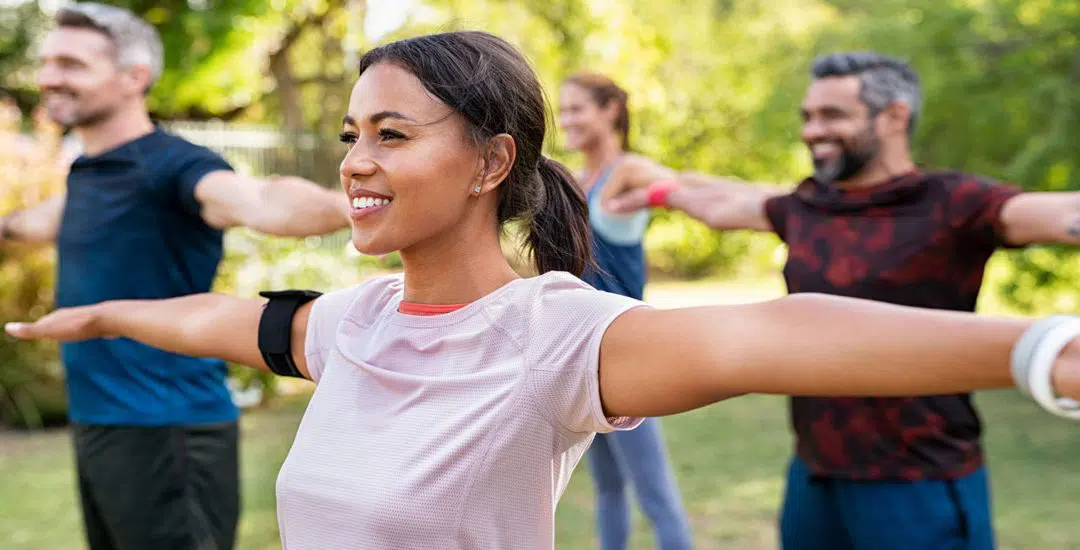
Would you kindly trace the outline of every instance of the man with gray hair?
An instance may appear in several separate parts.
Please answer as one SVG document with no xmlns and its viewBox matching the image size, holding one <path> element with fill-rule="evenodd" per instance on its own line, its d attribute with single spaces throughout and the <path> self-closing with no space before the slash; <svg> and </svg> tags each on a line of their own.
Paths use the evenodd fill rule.
<svg viewBox="0 0 1080 550">
<path fill-rule="evenodd" d="M 802 102 L 802 138 L 813 158 L 814 173 L 788 192 L 716 177 L 676 173 L 641 157 L 626 158 L 612 179 L 606 207 L 615 212 L 629 212 L 650 205 L 679 209 L 717 229 L 745 229 L 775 233 L 788 245 L 788 258 L 783 272 L 789 292 L 826 293 L 925 308 L 974 311 L 987 260 L 996 249 L 1040 243 L 1080 244 L 1080 193 L 1033 193 L 967 173 L 923 170 L 911 158 L 910 141 L 923 103 L 918 74 L 902 61 L 878 53 L 856 52 L 822 56 L 813 63 L 811 83 Z M 994 548 L 989 486 L 981 445 L 981 424 L 969 394 L 922 397 L 864 398 L 792 397 L 790 410 L 797 451 L 790 464 L 780 525 L 782 547 L 787 550 L 879 550 L 944 549 L 987 550 Z M 836 338 L 859 339 L 859 334 L 837 334 Z"/>
<path fill-rule="evenodd" d="M 164 131 L 149 119 L 145 98 L 163 68 L 163 46 L 154 28 L 127 10 L 89 2 L 63 6 L 41 46 L 39 80 L 44 105 L 51 119 L 74 130 L 84 151 L 71 165 L 65 194 L 48 203 L 0 218 L 0 240 L 57 244 L 56 304 L 63 308 L 115 299 L 166 298 L 208 292 L 222 257 L 224 228 L 246 226 L 265 233 L 297 237 L 330 233 L 348 226 L 348 202 L 343 195 L 298 178 L 254 179 L 236 174 L 221 156 Z M 179 356 L 123 339 L 107 339 L 62 345 L 77 466 L 77 476 L 87 537 L 91 550 L 202 549 L 225 550 L 233 547 L 240 506 L 238 475 L 238 413 L 226 385 L 226 364 L 217 360 Z"/>
</svg>

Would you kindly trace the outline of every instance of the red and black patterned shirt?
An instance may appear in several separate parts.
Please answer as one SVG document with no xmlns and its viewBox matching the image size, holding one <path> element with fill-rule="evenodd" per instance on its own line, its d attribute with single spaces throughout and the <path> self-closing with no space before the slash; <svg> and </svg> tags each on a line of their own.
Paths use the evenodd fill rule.
<svg viewBox="0 0 1080 550">
<path fill-rule="evenodd" d="M 1003 204 L 1022 190 L 967 174 L 915 171 L 868 188 L 847 191 L 806 179 L 790 194 L 771 198 L 765 208 L 773 229 L 788 246 L 788 257 L 783 273 L 789 292 L 823 293 L 925 308 L 974 311 L 987 261 L 997 247 L 1006 247 L 999 215 Z M 916 397 L 882 398 L 840 398 L 792 397 L 791 420 L 796 436 L 797 454 L 816 476 L 871 480 L 906 480 L 956 478 L 970 473 L 982 465 L 981 424 L 969 394 Z"/>
</svg>

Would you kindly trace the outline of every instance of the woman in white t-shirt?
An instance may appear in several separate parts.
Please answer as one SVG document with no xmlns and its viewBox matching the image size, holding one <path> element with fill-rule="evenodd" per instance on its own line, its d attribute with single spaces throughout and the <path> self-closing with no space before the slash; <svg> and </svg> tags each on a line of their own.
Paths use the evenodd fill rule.
<svg viewBox="0 0 1080 550">
<path fill-rule="evenodd" d="M 364 56 L 344 121 L 341 183 L 352 202 L 353 243 L 363 254 L 401 253 L 404 275 L 384 277 L 313 299 L 275 296 L 269 301 L 208 294 L 164 300 L 118 301 L 57 311 L 31 324 L 9 323 L 7 331 L 18 338 L 77 339 L 126 337 L 181 354 L 210 357 L 310 378 L 318 384 L 277 481 L 279 527 L 285 548 L 504 549 L 553 548 L 553 512 L 575 466 L 596 432 L 633 428 L 643 417 L 676 414 L 748 392 L 808 395 L 906 395 L 947 393 L 1010 386 L 1010 352 L 1014 352 L 1014 378 L 1046 407 L 1068 415 L 1053 391 L 1080 397 L 1080 321 L 1062 317 L 1039 322 L 908 308 L 852 299 L 800 294 L 757 304 L 657 310 L 629 298 L 593 290 L 576 278 L 589 260 L 587 206 L 570 173 L 541 154 L 547 119 L 541 87 L 526 60 L 509 44 L 486 33 L 454 32 L 407 39 L 374 49 Z M 511 219 L 523 222 L 539 276 L 521 279 L 509 265 L 500 246 L 500 229 Z"/>
</svg>

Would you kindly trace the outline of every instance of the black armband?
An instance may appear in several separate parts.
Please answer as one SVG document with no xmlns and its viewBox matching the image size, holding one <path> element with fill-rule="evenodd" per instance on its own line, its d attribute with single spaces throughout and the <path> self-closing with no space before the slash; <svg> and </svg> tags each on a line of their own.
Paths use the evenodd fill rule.
<svg viewBox="0 0 1080 550">
<path fill-rule="evenodd" d="M 292 358 L 291 337 L 293 320 L 296 310 L 301 306 L 319 297 L 322 293 L 306 290 L 288 290 L 286 291 L 261 291 L 259 295 L 269 299 L 261 315 L 258 333 L 258 347 L 265 361 L 273 373 L 283 376 L 304 378 Z"/>
</svg>

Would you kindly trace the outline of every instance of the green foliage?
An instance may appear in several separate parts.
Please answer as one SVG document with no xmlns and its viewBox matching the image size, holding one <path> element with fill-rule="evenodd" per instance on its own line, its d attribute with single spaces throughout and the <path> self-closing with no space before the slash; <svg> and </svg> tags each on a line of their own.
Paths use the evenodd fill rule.
<svg viewBox="0 0 1080 550">
<path fill-rule="evenodd" d="M 346 100 L 351 85 L 344 44 L 354 49 L 362 46 L 361 33 L 365 0 L 164 0 L 112 0 L 107 3 L 126 8 L 155 25 L 163 41 L 166 64 L 162 76 L 147 100 L 152 113 L 162 120 L 219 118 L 281 123 L 295 131 L 314 127 L 328 132 L 329 120 L 340 118 L 340 107 Z M 34 46 L 51 24 L 40 3 L 26 2 L 0 8 L 0 89 L 18 97 L 24 112 L 38 102 L 33 69 Z"/>
<path fill-rule="evenodd" d="M 254 37 L 246 20 L 268 12 L 267 3 L 257 0 L 202 0 L 196 3 L 185 0 L 111 0 L 109 4 L 130 9 L 158 27 L 165 49 L 166 67 L 159 83 L 150 96 L 149 105 L 157 114 L 167 117 L 182 112 L 208 114 L 224 112 L 249 98 L 249 92 L 260 80 L 257 64 L 238 62 L 248 52 Z M 37 94 L 33 72 L 34 47 L 52 23 L 37 1 L 0 7 L 0 65 L 4 89 L 21 99 L 24 107 L 35 103 Z"/>
<path fill-rule="evenodd" d="M 4 75 L 0 88 L 10 95 L 18 96 L 20 89 L 25 88 L 24 83 L 28 84 L 31 79 L 29 68 L 29 52 L 35 38 L 44 27 L 45 22 L 44 17 L 35 3 L 28 2 L 23 4 L 0 6 L 0 75 Z"/>
<path fill-rule="evenodd" d="M 714 232 L 702 224 L 681 213 L 664 212 L 656 215 L 651 223 L 645 239 L 649 265 L 655 271 L 664 275 L 690 279 L 715 276 L 724 278 L 743 277 L 760 277 L 775 273 L 781 266 L 782 255 L 780 254 L 779 241 L 775 236 L 757 235 L 747 232 Z"/>
<path fill-rule="evenodd" d="M 1060 312 L 1069 313 L 1080 313 L 1080 291 L 1077 283 L 1080 279 L 1080 254 L 1062 247 L 1049 246 L 1002 253 L 988 266 L 987 281 L 999 291 L 1000 297 L 1007 306 L 1029 315 Z"/>
</svg>

